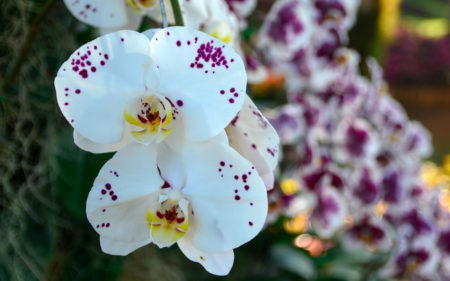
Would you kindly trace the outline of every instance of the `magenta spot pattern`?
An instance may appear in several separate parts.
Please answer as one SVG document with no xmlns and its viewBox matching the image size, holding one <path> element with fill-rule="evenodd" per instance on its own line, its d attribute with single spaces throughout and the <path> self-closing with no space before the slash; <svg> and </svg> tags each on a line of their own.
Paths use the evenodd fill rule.
<svg viewBox="0 0 450 281">
<path fill-rule="evenodd" d="M 214 75 L 217 71 L 229 69 L 231 64 L 236 62 L 236 58 L 233 58 L 224 51 L 225 45 L 220 40 L 213 40 L 203 41 L 197 37 L 181 40 L 173 35 L 169 42 L 178 48 L 188 48 L 189 52 L 194 56 L 187 64 L 187 67 L 192 70 L 200 71 L 206 75 Z M 239 97 L 243 94 L 245 89 L 239 89 L 235 87 L 232 87 L 228 89 L 220 89 L 219 94 L 224 96 L 226 102 L 233 105 Z M 166 32 L 167 38 L 170 37 L 170 32 Z M 158 41 L 156 37 L 154 41 Z"/>
<path fill-rule="evenodd" d="M 110 183 L 106 183 L 104 186 L 104 188 L 102 188 L 100 192 L 101 194 L 102 195 L 109 196 L 109 197 L 112 201 L 116 201 L 118 198 L 117 194 L 115 194 L 115 192 L 111 184 Z M 101 200 L 104 198 L 101 196 L 100 199 Z"/>
<path fill-rule="evenodd" d="M 173 120 L 176 120 L 177 118 L 178 113 L 179 115 L 178 107 L 176 106 L 175 105 L 172 101 L 172 100 L 167 97 L 164 98 L 171 104 L 172 108 L 172 116 Z M 178 99 L 177 104 L 179 107 L 183 106 L 183 101 Z M 178 103 L 179 102 L 181 103 Z"/>
<path fill-rule="evenodd" d="M 202 69 L 207 65 L 212 68 L 216 68 L 223 67 L 227 69 L 229 68 L 229 62 L 223 53 L 223 46 L 215 46 L 213 39 L 209 42 L 200 44 L 200 45 L 197 49 L 197 55 L 194 61 L 190 64 L 192 68 Z M 198 40 L 195 40 L 196 45 Z"/>
<path fill-rule="evenodd" d="M 101 224 L 97 224 L 96 226 L 97 230 L 99 228 L 109 228 L 110 226 L 110 222 L 102 222 Z"/>
<path fill-rule="evenodd" d="M 273 157 L 275 157 L 278 151 L 278 147 L 274 147 L 272 148 L 267 148 L 267 152 Z"/>
<path fill-rule="evenodd" d="M 266 129 L 268 127 L 268 123 L 261 113 L 255 106 L 251 105 L 248 106 L 248 107 L 251 111 L 253 115 L 257 118 L 258 126 L 263 129 Z"/>
<path fill-rule="evenodd" d="M 219 91 L 219 94 L 226 97 L 229 97 L 228 100 L 229 103 L 232 104 L 236 101 L 235 100 L 234 98 L 238 98 L 239 96 L 239 92 L 238 94 L 235 88 L 231 88 L 227 91 L 223 89 Z M 191 67 L 193 67 L 193 64 L 191 64 Z M 238 120 L 236 119 L 234 123 Z"/>
<path fill-rule="evenodd" d="M 80 0 L 74 0 L 76 1 L 72 1 L 69 5 L 70 5 L 76 9 L 77 11 L 78 16 L 86 20 L 92 15 L 98 12 L 98 8 L 88 3 L 89 4 L 86 4 L 80 3 Z"/>
<path fill-rule="evenodd" d="M 233 172 L 233 164 L 227 164 L 226 161 L 219 161 L 217 170 L 221 178 L 224 178 L 224 176 L 233 178 L 236 182 L 236 187 L 233 191 L 233 197 L 234 201 L 247 200 L 242 196 L 251 189 L 250 183 L 248 182 L 252 173 L 248 171 L 244 173 L 240 176 L 234 173 Z M 255 204 L 253 202 L 249 202 L 249 206 L 251 207 Z M 253 165 L 250 169 L 254 169 Z M 254 224 L 249 224 L 251 227 Z"/>
<path fill-rule="evenodd" d="M 230 123 L 232 126 L 236 126 L 236 122 L 238 121 L 239 117 L 239 111 L 238 114 L 234 117 Z"/>
<path fill-rule="evenodd" d="M 94 73 L 99 69 L 97 68 L 103 67 L 106 65 L 109 58 L 108 54 L 97 51 L 98 47 L 97 45 L 89 46 L 89 45 L 83 47 L 78 51 L 72 55 L 70 62 L 72 71 L 78 74 L 81 78 L 86 79 L 90 77 Z"/>
</svg>

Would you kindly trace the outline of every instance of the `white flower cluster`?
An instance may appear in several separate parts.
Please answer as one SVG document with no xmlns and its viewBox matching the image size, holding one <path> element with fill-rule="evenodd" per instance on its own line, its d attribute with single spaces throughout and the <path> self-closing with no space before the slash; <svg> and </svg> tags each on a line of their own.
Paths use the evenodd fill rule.
<svg viewBox="0 0 450 281">
<path fill-rule="evenodd" d="M 160 1 L 110 1 L 107 6 L 101 1 L 78 1 L 64 1 L 70 10 L 80 20 L 101 28 L 106 34 L 80 47 L 62 64 L 55 80 L 58 104 L 63 114 L 74 129 L 74 141 L 80 148 L 94 153 L 117 152 L 101 169 L 88 196 L 86 208 L 88 219 L 100 236 L 101 247 L 104 252 L 116 255 L 125 255 L 151 242 L 165 248 L 177 243 L 181 251 L 191 260 L 202 264 L 208 272 L 219 275 L 227 275 L 234 261 L 233 249 L 254 238 L 264 225 L 268 209 L 266 188 L 273 187 L 273 172 L 277 164 L 279 139 L 275 131 L 246 94 L 247 78 L 244 63 L 239 55 L 230 45 L 238 36 L 227 24 L 228 17 L 211 19 L 210 13 L 218 13 L 223 5 L 230 14 L 225 2 L 220 2 L 222 6 L 212 5 L 210 1 L 186 1 L 182 6 L 189 27 L 171 27 L 143 32 L 124 30 L 106 33 L 112 29 L 136 28 L 143 14 L 152 14 Z M 209 35 L 192 28 L 202 29 L 215 37 Z M 236 27 L 240 21 L 234 15 Z"/>
</svg>

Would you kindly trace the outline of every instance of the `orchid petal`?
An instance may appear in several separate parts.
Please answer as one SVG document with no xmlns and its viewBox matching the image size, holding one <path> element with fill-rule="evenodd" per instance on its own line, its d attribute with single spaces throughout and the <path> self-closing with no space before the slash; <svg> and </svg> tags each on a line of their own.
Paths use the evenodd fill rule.
<svg viewBox="0 0 450 281">
<path fill-rule="evenodd" d="M 120 141 L 116 143 L 111 144 L 107 144 L 97 143 L 90 140 L 84 137 L 78 132 L 75 129 L 73 135 L 75 144 L 80 148 L 86 151 L 93 153 L 103 153 L 114 152 L 119 150 L 124 147 L 131 142 L 132 139 L 129 136 L 129 134 L 124 133 Z"/>
<path fill-rule="evenodd" d="M 176 189 L 180 189 L 185 184 L 186 180 L 186 172 L 185 168 L 179 160 L 179 154 L 178 154 L 168 146 L 165 144 L 161 144 L 158 150 L 157 162 L 160 170 L 161 176 L 170 186 Z"/>
<path fill-rule="evenodd" d="M 257 108 L 250 98 L 246 95 L 245 103 L 239 113 L 226 129 L 228 134 L 231 146 L 247 159 L 254 164 L 260 175 L 268 174 L 274 170 L 278 162 L 279 138 L 275 130 L 267 120 Z"/>
<path fill-rule="evenodd" d="M 158 155 L 157 160 L 158 166 L 160 170 L 161 176 L 170 186 L 174 188 L 179 189 L 185 186 L 186 180 L 186 170 L 182 162 L 177 159 L 181 156 L 179 154 L 187 144 L 184 136 L 178 135 L 174 138 L 180 142 L 175 143 L 172 137 L 166 142 L 160 145 L 158 149 Z M 211 139 L 212 141 L 228 145 L 228 139 L 224 130 L 220 134 Z"/>
<path fill-rule="evenodd" d="M 342 225 L 346 214 L 347 214 L 345 202 L 343 196 L 336 190 L 329 186 L 329 182 L 324 184 L 322 180 L 321 184 L 323 185 L 318 195 L 318 200 L 317 205 L 314 211 L 312 219 L 312 225 L 314 229 L 320 237 L 325 238 L 330 238 Z"/>
<path fill-rule="evenodd" d="M 262 26 L 261 25 L 258 43 L 260 48 L 265 49 L 272 58 L 284 60 L 291 59 L 301 46 L 309 43 L 312 33 L 314 30 L 314 25 L 308 24 L 313 22 L 313 21 L 310 11 L 312 5 L 308 1 L 292 0 L 281 0 L 275 2 L 272 6 Z"/>
<path fill-rule="evenodd" d="M 222 42 L 201 32 L 185 27 L 170 27 L 156 33 L 151 41 L 152 57 L 161 74 L 161 78 L 158 90 L 159 94 L 168 97 L 183 115 L 183 121 L 186 128 L 187 137 L 192 140 L 199 141 L 205 140 L 218 134 L 231 121 L 243 104 L 246 87 L 246 76 L 243 61 L 233 49 Z M 174 82 L 174 77 L 178 78 Z"/>
<path fill-rule="evenodd" d="M 73 53 L 60 69 L 55 80 L 58 103 L 64 116 L 81 135 L 94 142 L 111 144 L 121 141 L 124 125 L 123 113 L 124 105 L 129 101 L 141 95 L 150 88 L 155 87 L 154 82 L 157 82 L 157 71 L 150 63 L 150 47 L 148 38 L 144 35 L 131 31 L 121 31 L 102 36 L 86 44 Z"/>
<path fill-rule="evenodd" d="M 273 172 L 269 172 L 269 173 L 262 175 L 261 176 L 262 180 L 263 180 L 267 190 L 269 191 L 273 189 L 275 181 L 275 177 Z"/>
<path fill-rule="evenodd" d="M 126 24 L 128 20 L 126 12 L 126 2 L 122 0 L 109 0 L 106 5 L 104 0 L 64 0 L 64 2 L 71 13 L 75 17 L 79 20 L 87 24 L 92 25 L 96 27 L 107 28 L 112 28 L 121 26 Z"/>
<path fill-rule="evenodd" d="M 200 250 L 208 252 L 224 252 L 237 247 L 251 240 L 262 229 L 267 213 L 267 193 L 263 182 L 250 162 L 249 162 L 228 146 L 217 142 L 210 141 L 186 146 L 182 154 L 182 158 L 185 164 L 187 176 L 185 185 L 181 192 L 189 200 L 192 210 L 190 218 L 190 228 L 186 235 L 186 239 L 191 239 L 194 246 Z"/>
<path fill-rule="evenodd" d="M 86 210 L 88 219 L 94 228 L 101 236 L 114 241 L 118 241 L 117 245 L 110 241 L 104 240 L 102 246 L 104 252 L 122 254 L 134 250 L 136 246 L 145 244 L 150 238 L 146 217 L 149 207 L 158 203 L 158 192 L 164 181 L 160 178 L 156 164 L 156 149 L 150 146 L 145 146 L 137 144 L 130 144 L 115 154 L 113 158 L 106 163 L 100 171 L 88 196 Z"/>
<path fill-rule="evenodd" d="M 211 253 L 199 250 L 187 239 L 183 238 L 178 241 L 178 245 L 180 249 L 186 257 L 192 261 L 200 263 L 209 273 L 216 275 L 223 276 L 228 275 L 232 267 L 234 260 L 234 254 L 232 250 L 224 252 L 218 253 Z"/>
<path fill-rule="evenodd" d="M 120 30 L 138 30 L 141 24 L 143 17 L 141 14 L 135 12 L 135 8 L 129 5 L 126 5 L 126 9 L 127 21 L 124 25 L 112 27 L 106 27 L 100 28 L 100 32 L 102 35 L 106 34 Z"/>
<path fill-rule="evenodd" d="M 110 239 L 104 236 L 100 236 L 100 244 L 102 251 L 108 254 L 124 256 L 129 254 L 135 250 L 150 243 L 150 239 L 142 240 L 135 242 L 127 242 Z"/>
<path fill-rule="evenodd" d="M 188 1 L 184 0 L 180 2 L 180 6 L 182 10 L 183 16 L 186 26 L 196 29 L 200 29 L 201 25 L 208 17 L 208 12 L 205 0 L 190 0 Z M 211 0 L 206 0 L 209 1 Z"/>
<path fill-rule="evenodd" d="M 156 33 L 162 29 L 160 28 L 151 28 L 153 29 L 149 29 L 141 33 L 144 34 L 146 37 L 147 35 L 147 38 L 151 40 Z"/>
</svg>

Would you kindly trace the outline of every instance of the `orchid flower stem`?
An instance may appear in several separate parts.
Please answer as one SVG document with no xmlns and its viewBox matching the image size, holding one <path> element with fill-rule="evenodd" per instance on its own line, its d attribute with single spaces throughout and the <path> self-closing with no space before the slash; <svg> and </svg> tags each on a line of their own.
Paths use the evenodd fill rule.
<svg viewBox="0 0 450 281">
<path fill-rule="evenodd" d="M 179 26 L 184 26 L 184 22 L 180 7 L 179 2 L 178 0 L 170 0 L 171 2 L 173 12 L 175 20 L 176 25 Z"/>
<path fill-rule="evenodd" d="M 168 27 L 166 11 L 165 7 L 164 0 L 160 0 L 161 11 L 163 24 L 163 28 L 167 28 Z"/>
</svg>

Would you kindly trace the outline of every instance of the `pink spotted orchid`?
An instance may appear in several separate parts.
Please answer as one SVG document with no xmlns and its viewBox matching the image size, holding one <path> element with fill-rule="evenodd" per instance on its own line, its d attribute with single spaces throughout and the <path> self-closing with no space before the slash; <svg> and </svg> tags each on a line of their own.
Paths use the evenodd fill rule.
<svg viewBox="0 0 450 281">
<path fill-rule="evenodd" d="M 311 7 L 309 1 L 297 0 L 277 0 L 273 5 L 269 13 L 260 30 L 258 43 L 259 47 L 267 52 L 269 58 L 275 62 L 279 60 L 288 60 L 292 58 L 301 46 L 310 41 L 312 29 L 309 23 L 312 22 L 310 11 Z"/>
<path fill-rule="evenodd" d="M 234 50 L 222 42 L 204 33 L 184 27 L 170 27 L 159 31 L 151 30 L 143 34 L 132 31 L 120 31 L 102 36 L 86 44 L 73 53 L 61 67 L 55 80 L 58 103 L 63 114 L 74 128 L 75 143 L 82 149 L 96 153 L 117 151 L 133 141 L 144 144 L 167 142 L 173 147 L 182 145 L 184 140 L 204 141 L 218 135 L 230 122 L 241 108 L 245 100 L 246 78 L 244 64 Z"/>
<path fill-rule="evenodd" d="M 156 20 L 161 20 L 161 12 L 159 4 L 160 0 L 108 0 L 107 2 L 100 0 L 63 0 L 67 7 L 74 17 L 87 24 L 100 28 L 101 33 L 104 34 L 119 30 L 135 30 L 140 26 L 143 16 L 146 15 Z"/>
<path fill-rule="evenodd" d="M 125 255 L 149 243 L 153 243 L 160 247 L 168 247 L 177 242 L 180 249 L 190 260 L 200 263 L 208 272 L 218 275 L 227 275 L 234 261 L 233 249 L 252 239 L 262 229 L 267 213 L 267 194 L 264 184 L 253 165 L 228 146 L 225 136 L 205 142 L 187 144 L 179 154 L 165 144 L 154 146 L 145 146 L 133 143 L 118 152 L 101 170 L 88 197 L 87 204 L 88 219 L 99 234 L 102 250 L 107 253 L 117 255 Z"/>
</svg>

